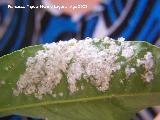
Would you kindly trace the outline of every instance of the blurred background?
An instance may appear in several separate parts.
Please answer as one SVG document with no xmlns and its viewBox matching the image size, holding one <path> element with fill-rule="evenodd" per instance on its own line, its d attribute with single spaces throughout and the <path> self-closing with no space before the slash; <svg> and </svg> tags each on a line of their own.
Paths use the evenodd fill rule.
<svg viewBox="0 0 160 120">
<path fill-rule="evenodd" d="M 58 42 L 60 40 L 68 40 L 72 38 L 81 39 L 88 37 L 94 38 L 95 37 L 103 37 L 108 36 L 116 39 L 119 37 L 123 37 L 127 40 L 132 41 L 134 40 L 139 41 L 146 41 L 156 45 L 160 47 L 160 0 L 66 0 L 48 0 L 0 0 L 0 56 L 7 54 L 24 47 L 33 45 L 38 44 L 42 44 L 54 42 Z M 43 6 L 52 5 L 77 6 L 78 4 L 87 5 L 87 8 L 82 8 L 73 10 L 72 8 L 58 10 L 54 8 L 41 8 L 31 9 L 26 6 L 34 6 L 45 5 Z M 153 108 L 150 108 L 145 110 L 151 118 L 155 117 L 157 113 Z M 6 119 L 17 120 L 23 119 L 15 115 L 1 118 L 2 120 Z M 14 8 L 14 6 L 23 6 L 26 8 Z M 136 114 L 136 120 L 138 120 L 137 116 L 143 116 L 143 114 Z M 8 5 L 13 6 L 13 8 L 8 8 Z M 26 120 L 31 118 L 24 117 Z"/>
<path fill-rule="evenodd" d="M 68 0 L 66 3 L 65 0 L 0 0 L 0 56 L 1 56 L 24 47 L 37 44 L 41 44 L 53 42 L 56 42 L 60 40 L 67 40 L 71 38 L 82 39 L 89 37 L 101 37 L 108 36 L 114 38 L 123 37 L 127 40 L 134 40 L 147 41 L 153 44 L 160 45 L 160 0 L 91 0 Z M 71 5 L 84 4 L 88 5 L 88 9 L 75 9 L 77 10 L 69 9 L 63 9 L 63 10 L 43 8 L 31 9 L 28 6 L 24 9 L 12 8 L 8 8 L 8 5 L 16 6 L 20 5 L 23 6 L 32 5 L 36 6 L 41 5 Z"/>
</svg>

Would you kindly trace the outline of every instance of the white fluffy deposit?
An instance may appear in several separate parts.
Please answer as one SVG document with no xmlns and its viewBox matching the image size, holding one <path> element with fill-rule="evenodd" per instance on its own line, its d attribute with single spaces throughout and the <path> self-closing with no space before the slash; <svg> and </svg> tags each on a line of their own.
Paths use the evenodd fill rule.
<svg viewBox="0 0 160 120">
<path fill-rule="evenodd" d="M 125 64 L 125 61 L 134 58 L 136 47 L 129 42 L 125 42 L 123 38 L 120 38 L 116 41 L 107 37 L 102 39 L 94 38 L 95 39 L 87 38 L 84 40 L 80 40 L 72 39 L 68 41 L 62 41 L 55 43 L 47 44 L 43 45 L 44 50 L 39 50 L 34 57 L 29 57 L 26 63 L 26 69 L 24 73 L 20 77 L 17 83 L 16 89 L 13 90 L 14 95 L 18 95 L 22 93 L 28 95 L 34 95 L 37 99 L 42 99 L 43 95 L 49 94 L 56 97 L 54 90 L 56 87 L 62 80 L 64 73 L 67 77 L 68 88 L 71 94 L 76 92 L 76 91 L 85 89 L 84 85 L 79 88 L 77 86 L 77 81 L 83 80 L 82 78 L 86 80 L 94 86 L 100 91 L 104 92 L 109 89 L 109 85 L 113 75 L 115 73 L 121 69 L 122 63 Z M 142 64 L 145 67 L 146 71 L 143 76 L 144 81 L 148 82 L 152 80 L 153 76 L 152 69 L 154 64 L 153 57 L 151 52 L 147 52 L 144 58 L 137 60 L 137 64 L 139 68 Z M 136 73 L 136 69 L 131 67 L 127 65 L 124 71 L 127 79 L 133 74 Z M 124 58 L 124 61 L 120 61 L 119 58 Z M 63 93 L 59 93 L 58 96 L 63 96 Z"/>
</svg>

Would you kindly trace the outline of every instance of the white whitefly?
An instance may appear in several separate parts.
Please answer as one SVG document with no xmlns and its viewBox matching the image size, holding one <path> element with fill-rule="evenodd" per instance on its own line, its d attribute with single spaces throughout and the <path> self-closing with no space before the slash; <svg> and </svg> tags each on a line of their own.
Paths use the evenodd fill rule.
<svg viewBox="0 0 160 120">
<path fill-rule="evenodd" d="M 144 75 L 142 75 L 144 79 L 146 82 L 151 82 L 149 81 L 153 80 L 153 74 L 152 70 L 154 65 L 154 61 L 153 56 L 151 52 L 147 52 L 144 56 L 145 57 L 141 59 L 137 59 L 137 64 L 136 65 L 137 67 L 144 66 L 145 70 L 145 71 Z"/>
<path fill-rule="evenodd" d="M 125 38 L 121 37 L 117 39 L 119 40 L 118 41 L 122 42 L 125 41 Z"/>
<path fill-rule="evenodd" d="M 132 46 L 124 46 L 124 49 L 122 51 L 122 56 L 126 58 L 126 59 L 129 58 L 130 58 L 134 55 L 135 51 L 134 53 L 135 48 Z"/>
<path fill-rule="evenodd" d="M 127 66 L 125 69 L 126 78 L 128 79 L 132 74 L 136 72 L 136 69 L 132 67 Z"/>
<path fill-rule="evenodd" d="M 61 92 L 58 94 L 61 98 L 63 96 L 63 92 Z"/>
<path fill-rule="evenodd" d="M 152 71 L 149 71 L 147 72 L 143 75 L 142 76 L 145 80 L 147 82 L 152 82 L 150 81 L 154 79 Z"/>
<path fill-rule="evenodd" d="M 3 85 L 7 84 L 6 83 L 5 80 L 0 80 L 0 84 Z"/>
<path fill-rule="evenodd" d="M 146 52 L 148 53 L 144 56 L 145 60 L 145 69 L 148 70 L 152 69 L 154 64 L 154 62 L 153 57 L 151 52 Z"/>
</svg>

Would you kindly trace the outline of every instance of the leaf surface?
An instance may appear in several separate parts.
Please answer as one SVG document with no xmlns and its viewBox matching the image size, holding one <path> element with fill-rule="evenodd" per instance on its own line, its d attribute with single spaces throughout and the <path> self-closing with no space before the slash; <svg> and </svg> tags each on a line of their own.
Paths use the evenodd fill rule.
<svg viewBox="0 0 160 120">
<path fill-rule="evenodd" d="M 25 65 L 27 58 L 35 55 L 37 51 L 43 49 L 42 45 L 28 47 L 5 56 L 0 58 L 0 82 L 5 81 L 5 85 L 0 85 L 0 116 L 11 114 L 17 114 L 31 116 L 41 118 L 46 118 L 50 120 L 112 120 L 117 120 L 121 119 L 126 120 L 130 119 L 134 116 L 136 112 L 146 107 L 160 105 L 160 48 L 157 47 L 145 42 L 131 42 L 138 47 L 137 48 L 135 58 L 131 61 L 126 63 L 130 65 L 134 65 L 137 58 L 142 57 L 146 54 L 146 51 L 149 51 L 153 53 L 155 63 L 153 73 L 154 71 L 154 80 L 150 83 L 145 83 L 141 78 L 141 74 L 145 70 L 142 68 L 136 68 L 136 74 L 133 75 L 127 80 L 122 84 L 120 80 L 125 78 L 124 68 L 114 74 L 113 78 L 110 84 L 110 87 L 108 91 L 104 92 L 97 91 L 95 87 L 83 80 L 78 83 L 79 87 L 82 83 L 85 85 L 85 89 L 83 91 L 79 91 L 71 95 L 70 96 L 67 83 L 65 74 L 62 81 L 55 89 L 56 94 L 63 92 L 63 96 L 57 96 L 55 99 L 53 96 L 49 95 L 44 96 L 42 100 L 39 100 L 32 95 L 28 96 L 21 94 L 18 96 L 13 96 L 13 89 L 16 88 L 16 83 L 19 79 L 20 75 L 24 73 L 26 67 Z"/>
</svg>

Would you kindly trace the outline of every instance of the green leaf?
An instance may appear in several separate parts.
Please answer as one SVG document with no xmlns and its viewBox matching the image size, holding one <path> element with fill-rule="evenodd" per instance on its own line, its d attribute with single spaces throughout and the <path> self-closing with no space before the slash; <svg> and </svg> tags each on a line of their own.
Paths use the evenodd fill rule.
<svg viewBox="0 0 160 120">
<path fill-rule="evenodd" d="M 134 60 L 126 63 L 132 65 L 136 59 L 145 55 L 146 51 L 151 51 L 154 57 L 155 64 L 153 72 L 154 72 L 154 79 L 151 83 L 147 83 L 141 80 L 141 73 L 143 73 L 144 68 L 136 68 L 137 71 L 136 74 L 131 76 L 129 80 L 124 82 L 124 85 L 119 81 L 125 77 L 124 73 L 124 69 L 120 70 L 119 72 L 115 73 L 110 85 L 109 91 L 103 92 L 97 91 L 97 89 L 92 85 L 83 80 L 79 84 L 83 83 L 86 87 L 83 91 L 79 91 L 70 96 L 67 86 L 66 77 L 64 76 L 62 81 L 55 89 L 56 93 L 64 92 L 64 96 L 57 96 L 55 99 L 53 96 L 47 95 L 41 100 L 36 99 L 33 95 L 27 96 L 23 94 L 16 96 L 13 95 L 13 89 L 16 88 L 16 83 L 20 76 L 25 70 L 25 64 L 28 57 L 34 56 L 37 51 L 43 49 L 42 45 L 28 47 L 5 56 L 0 58 L 0 83 L 1 81 L 0 90 L 0 116 L 12 114 L 17 114 L 31 116 L 41 118 L 47 118 L 50 120 L 112 120 L 120 120 L 118 119 L 126 120 L 131 119 L 135 114 L 137 112 L 146 107 L 160 105 L 160 48 L 157 47 L 145 42 L 131 42 L 137 46 L 136 55 Z"/>
</svg>

